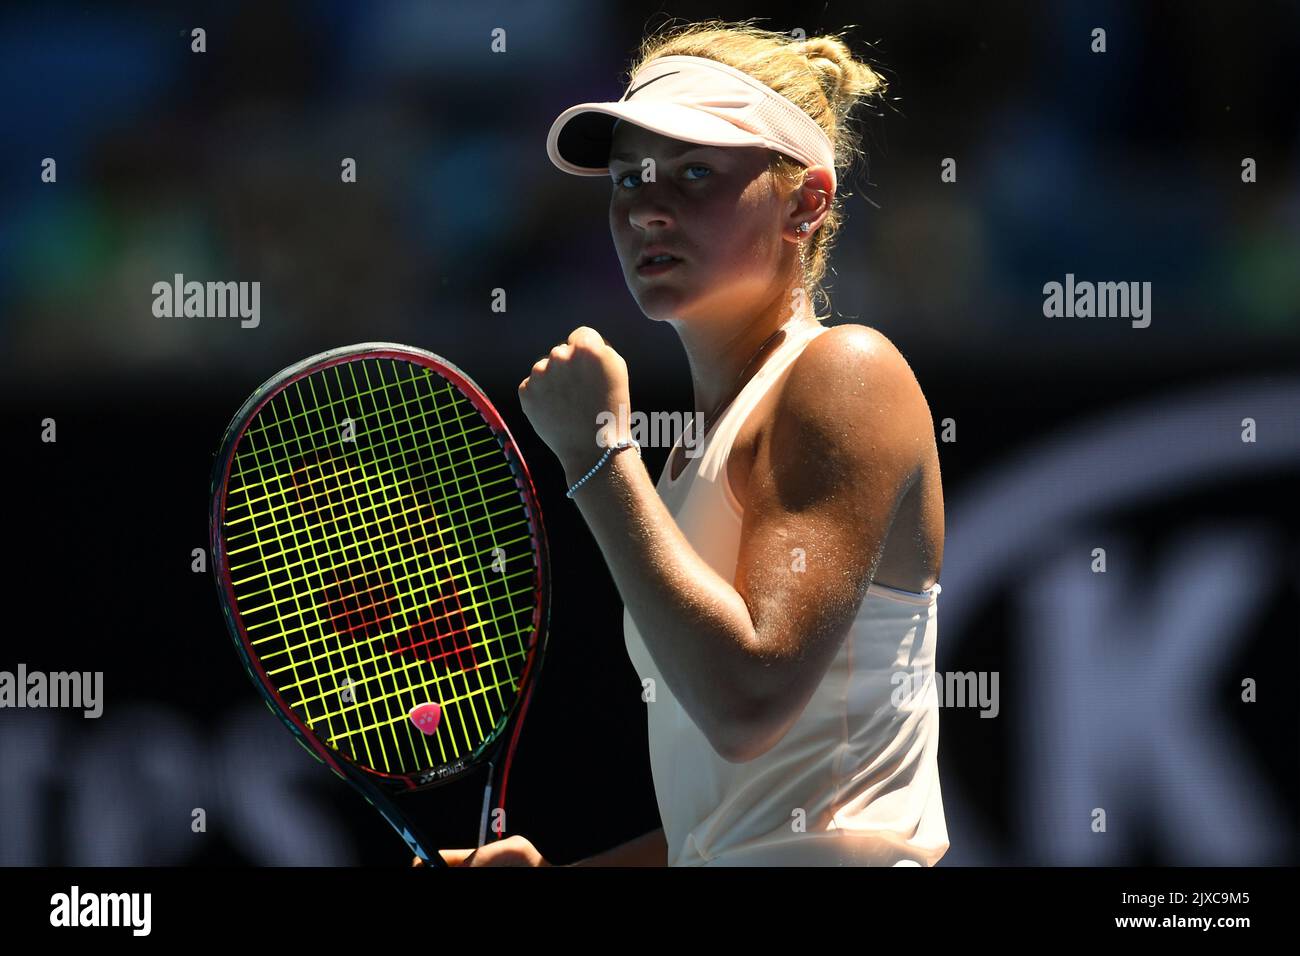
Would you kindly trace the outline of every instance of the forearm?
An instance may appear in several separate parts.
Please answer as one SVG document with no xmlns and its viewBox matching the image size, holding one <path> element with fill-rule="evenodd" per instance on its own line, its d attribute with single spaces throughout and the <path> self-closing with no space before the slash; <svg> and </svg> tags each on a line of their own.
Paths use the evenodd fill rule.
<svg viewBox="0 0 1300 956">
<path fill-rule="evenodd" d="M 732 585 L 709 566 L 681 532 L 659 496 L 635 450 L 618 452 L 578 490 L 574 499 L 601 550 L 621 596 L 656 666 L 692 719 L 714 743 L 731 724 L 746 721 L 753 711 L 755 691 L 765 678 L 763 662 L 755 651 L 754 627 L 748 606 Z M 565 472 L 586 473 L 574 465 Z"/>
<path fill-rule="evenodd" d="M 667 865 L 667 845 L 664 831 L 660 828 L 598 854 L 573 863 L 571 866 L 592 867 L 662 867 Z"/>
</svg>

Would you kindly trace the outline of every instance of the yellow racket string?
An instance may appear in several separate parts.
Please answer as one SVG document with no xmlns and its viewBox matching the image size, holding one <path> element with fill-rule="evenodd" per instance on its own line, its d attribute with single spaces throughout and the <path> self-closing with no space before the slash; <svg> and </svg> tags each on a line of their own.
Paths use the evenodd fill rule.
<svg viewBox="0 0 1300 956">
<path fill-rule="evenodd" d="M 320 369 L 277 393 L 250 422 L 233 454 L 223 525 L 237 605 L 259 660 L 282 697 L 322 739 L 375 770 L 409 773 L 454 760 L 484 743 L 513 704 L 533 627 L 537 596 L 534 537 L 516 478 L 496 436 L 467 397 L 432 370 L 412 362 L 367 358 Z M 431 736 L 416 730 L 407 716 L 415 706 L 433 700 L 442 707 L 442 721 Z"/>
</svg>

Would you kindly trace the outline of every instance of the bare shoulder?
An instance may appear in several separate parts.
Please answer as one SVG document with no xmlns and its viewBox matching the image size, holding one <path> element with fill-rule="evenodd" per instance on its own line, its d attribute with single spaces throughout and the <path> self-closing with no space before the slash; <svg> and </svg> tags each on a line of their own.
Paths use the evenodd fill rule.
<svg viewBox="0 0 1300 956">
<path fill-rule="evenodd" d="M 828 425 L 836 421 L 855 430 L 869 426 L 873 433 L 895 430 L 905 434 L 922 428 L 927 434 L 933 429 L 929 409 L 912 369 L 896 346 L 882 332 L 860 324 L 834 325 L 812 340 L 796 359 L 785 382 L 776 413 L 801 422 Z"/>
<path fill-rule="evenodd" d="M 761 508 L 779 500 L 787 503 L 832 491 L 846 482 L 871 480 L 877 488 L 897 482 L 907 487 L 935 456 L 932 413 L 910 368 L 897 348 L 882 333 L 862 325 L 846 324 L 829 327 L 807 344 L 769 396 L 760 423 L 737 439 L 751 453 L 731 456 L 728 477 L 744 508 Z M 769 502 L 762 489 L 775 496 L 777 485 L 784 491 Z"/>
</svg>

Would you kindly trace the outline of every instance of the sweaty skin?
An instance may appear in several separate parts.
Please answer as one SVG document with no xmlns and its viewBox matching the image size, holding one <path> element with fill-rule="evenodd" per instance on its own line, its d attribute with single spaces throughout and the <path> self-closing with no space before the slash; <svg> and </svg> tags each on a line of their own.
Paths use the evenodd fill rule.
<svg viewBox="0 0 1300 956">
<path fill-rule="evenodd" d="M 769 750 L 801 714 L 847 633 L 880 558 L 898 507 L 933 455 L 934 441 L 929 408 L 905 360 L 882 335 L 859 325 L 833 327 L 807 345 L 787 375 L 739 497 L 745 509 L 735 581 L 721 578 L 682 535 L 635 451 L 618 452 L 574 497 L 649 651 L 677 698 L 720 756 L 732 762 L 750 761 Z M 579 327 L 519 388 L 529 420 L 560 458 L 570 485 L 589 469 L 596 455 L 570 424 L 576 412 L 628 394 L 626 363 L 593 329 Z M 793 548 L 806 552 L 802 571 L 793 570 Z"/>
<path fill-rule="evenodd" d="M 942 496 L 932 415 L 912 370 L 888 338 L 862 325 L 840 325 L 814 338 L 745 423 L 734 446 L 727 474 L 744 513 L 735 579 L 726 581 L 707 564 L 679 530 L 634 449 L 615 453 L 574 497 L 649 652 L 679 701 L 719 755 L 732 763 L 752 760 L 771 749 L 801 714 L 838 650 L 876 573 L 886 571 L 889 586 L 922 591 L 937 579 L 942 561 Z M 775 188 L 765 149 L 701 147 L 620 123 L 611 150 L 610 228 L 630 292 L 646 317 L 673 325 L 690 362 L 697 412 L 709 416 L 705 429 L 763 363 L 759 347 L 794 315 L 812 316 L 801 286 L 798 243 L 817 230 L 829 210 L 830 178 L 825 166 L 808 168 L 802 186 L 791 192 Z M 561 463 L 570 486 L 586 473 L 602 453 L 595 440 L 603 414 L 631 407 L 627 364 L 598 331 L 581 325 L 535 365 L 518 390 L 524 413 Z M 469 861 L 471 865 L 546 865 L 523 836 Z M 663 248 L 681 261 L 660 275 L 642 276 L 636 268 L 649 247 Z M 804 549 L 803 570 L 795 571 L 795 548 Z M 464 861 L 472 851 L 445 851 Z"/>
</svg>

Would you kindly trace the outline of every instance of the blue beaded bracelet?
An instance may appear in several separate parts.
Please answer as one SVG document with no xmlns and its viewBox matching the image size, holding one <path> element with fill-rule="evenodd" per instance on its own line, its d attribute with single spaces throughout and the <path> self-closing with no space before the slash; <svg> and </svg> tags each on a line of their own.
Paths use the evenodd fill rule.
<svg viewBox="0 0 1300 956">
<path fill-rule="evenodd" d="M 635 439 L 626 439 L 608 447 L 595 465 L 567 491 L 566 496 L 572 500 L 578 488 L 596 473 L 614 453 L 629 447 L 636 447 L 639 457 L 641 452 L 641 447 Z"/>
</svg>

